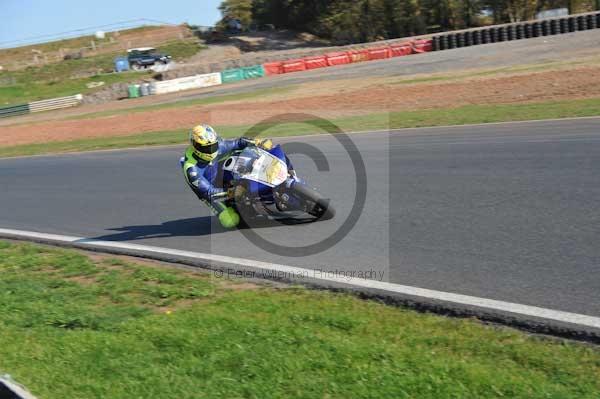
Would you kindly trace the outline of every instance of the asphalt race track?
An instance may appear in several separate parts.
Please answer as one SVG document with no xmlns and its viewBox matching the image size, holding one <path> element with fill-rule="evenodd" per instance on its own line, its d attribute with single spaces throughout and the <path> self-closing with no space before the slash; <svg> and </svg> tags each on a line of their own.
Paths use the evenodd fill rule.
<svg viewBox="0 0 600 399">
<path fill-rule="evenodd" d="M 222 231 L 185 185 L 178 163 L 182 146 L 0 160 L 0 227 L 140 244 L 223 255 L 315 269 L 346 271 L 371 270 L 384 273 L 384 281 L 600 317 L 600 118 L 442 128 L 411 129 L 350 135 L 366 167 L 367 196 L 365 206 L 354 229 L 338 243 L 320 254 L 302 257 L 275 256 L 251 243 L 240 231 Z M 330 171 L 318 172 L 314 162 L 306 155 L 292 155 L 297 171 L 333 201 L 339 212 L 333 221 L 298 225 L 269 225 L 255 230 L 260 236 L 280 245 L 299 246 L 317 243 L 333 233 L 350 213 L 357 186 L 350 156 L 333 136 L 323 135 L 281 140 L 287 146 L 293 141 L 307 143 L 322 152 L 328 161 Z"/>
</svg>

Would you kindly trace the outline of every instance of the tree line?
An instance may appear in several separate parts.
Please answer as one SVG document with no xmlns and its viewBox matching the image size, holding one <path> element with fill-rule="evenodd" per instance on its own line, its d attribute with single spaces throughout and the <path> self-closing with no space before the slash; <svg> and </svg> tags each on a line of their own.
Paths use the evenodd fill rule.
<svg viewBox="0 0 600 399">
<path fill-rule="evenodd" d="M 224 27 L 229 19 L 239 19 L 244 27 L 262 28 L 270 26 L 280 29 L 287 29 L 308 32 L 337 43 L 355 43 L 417 35 L 441 31 L 474 27 L 533 19 L 539 11 L 558 8 L 568 8 L 570 13 L 593 11 L 599 8 L 600 0 L 352 0 L 224 0 L 219 7 L 223 18 L 220 24 Z"/>
</svg>

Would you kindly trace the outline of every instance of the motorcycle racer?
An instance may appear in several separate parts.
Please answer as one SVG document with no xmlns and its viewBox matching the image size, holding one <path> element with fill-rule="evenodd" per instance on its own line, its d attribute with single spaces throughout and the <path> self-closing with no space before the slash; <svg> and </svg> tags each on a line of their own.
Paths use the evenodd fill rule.
<svg viewBox="0 0 600 399">
<path fill-rule="evenodd" d="M 186 149 L 185 156 L 179 160 L 187 183 L 200 200 L 205 203 L 218 218 L 222 226 L 226 228 L 233 228 L 239 225 L 240 217 L 235 209 L 226 205 L 224 201 L 233 197 L 234 193 L 219 186 L 218 178 L 220 171 L 219 160 L 234 151 L 242 150 L 249 145 L 255 145 L 269 151 L 273 145 L 271 139 L 259 139 L 253 140 L 241 137 L 237 139 L 226 140 L 219 137 L 217 133 L 212 127 L 202 124 L 194 127 L 190 133 L 190 146 Z"/>
</svg>

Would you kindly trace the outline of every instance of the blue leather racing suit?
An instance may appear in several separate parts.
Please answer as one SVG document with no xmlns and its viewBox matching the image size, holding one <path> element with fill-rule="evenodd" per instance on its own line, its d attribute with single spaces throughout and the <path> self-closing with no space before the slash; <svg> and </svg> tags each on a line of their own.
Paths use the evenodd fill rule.
<svg viewBox="0 0 600 399">
<path fill-rule="evenodd" d="M 219 164 L 219 160 L 234 151 L 241 150 L 253 143 L 251 140 L 243 138 L 228 140 L 218 139 L 218 155 L 212 162 L 208 162 L 197 157 L 194 153 L 194 149 L 191 145 L 186 151 L 185 156 L 180 159 L 180 163 L 182 167 L 187 183 L 201 201 L 208 205 L 215 214 L 219 214 L 227 208 L 223 202 L 227 197 L 227 192 L 221 187 L 222 177 L 222 172 Z"/>
</svg>

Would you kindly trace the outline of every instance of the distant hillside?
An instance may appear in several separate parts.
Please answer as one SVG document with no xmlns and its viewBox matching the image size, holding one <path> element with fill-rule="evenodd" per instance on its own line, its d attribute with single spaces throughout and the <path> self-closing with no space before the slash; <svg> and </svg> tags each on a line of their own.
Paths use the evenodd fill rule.
<svg viewBox="0 0 600 399">
<path fill-rule="evenodd" d="M 194 34 L 184 25 L 177 26 L 148 26 L 106 33 L 104 39 L 98 39 L 92 35 L 8 49 L 0 49 L 0 65 L 5 70 L 19 70 L 31 66 L 38 66 L 60 62 L 67 56 L 85 58 L 105 54 L 115 53 L 129 48 L 146 46 L 155 47 L 170 42 L 192 38 Z"/>
<path fill-rule="evenodd" d="M 150 71 L 119 73 L 113 73 L 115 56 L 126 54 L 125 49 L 133 47 L 156 47 L 159 52 L 171 55 L 176 63 L 181 62 L 194 56 L 206 47 L 186 26 L 147 26 L 139 28 L 107 33 L 104 40 L 98 40 L 93 36 L 88 36 L 9 49 L 0 50 L 0 65 L 4 66 L 0 72 L 0 106 L 25 103 L 32 101 L 81 93 L 86 94 L 92 93 L 112 84 L 138 82 L 142 79 L 151 79 Z M 65 60 L 63 56 L 81 51 L 81 58 L 75 57 Z M 34 55 L 38 62 L 34 62 Z"/>
</svg>

